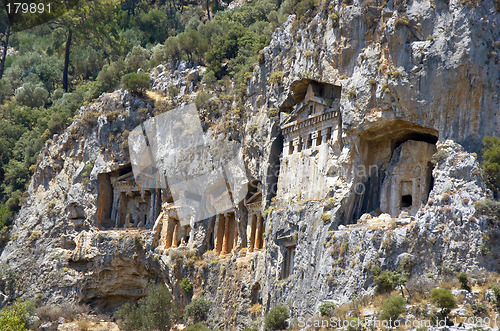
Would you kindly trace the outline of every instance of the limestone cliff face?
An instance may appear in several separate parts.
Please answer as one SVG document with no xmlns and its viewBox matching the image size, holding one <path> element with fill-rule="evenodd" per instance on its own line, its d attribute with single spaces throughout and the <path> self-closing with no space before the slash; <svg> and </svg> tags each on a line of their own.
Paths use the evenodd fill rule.
<svg viewBox="0 0 500 331">
<path fill-rule="evenodd" d="M 163 279 L 181 306 L 191 299 L 178 284 L 185 276 L 193 281 L 195 297 L 204 293 L 214 302 L 208 322 L 223 329 L 246 326 L 278 303 L 288 304 L 293 316 L 313 316 L 321 302 L 329 300 L 342 305 L 357 296 L 374 293 L 373 266 L 394 270 L 400 267 L 412 273 L 411 281 L 418 282 L 424 274 L 439 280 L 444 266 L 457 271 L 498 272 L 498 223 L 487 215 L 478 215 L 473 203 L 488 196 L 475 155 L 483 136 L 499 134 L 500 128 L 498 12 L 493 1 L 486 0 L 472 6 L 455 1 L 417 1 L 381 4 L 355 1 L 351 4 L 327 1 L 303 19 L 292 16 L 278 28 L 249 81 L 245 98 L 245 116 L 227 111 L 237 103 L 224 90 L 212 91 L 208 106 L 201 110 L 202 124 L 210 146 L 227 138 L 242 142 L 247 176 L 256 183 L 255 190 L 229 214 L 182 226 L 169 218 L 174 212 L 168 194 L 135 186 L 129 173 L 128 133 L 143 121 L 175 105 L 192 100 L 201 86 L 200 75 L 204 68 L 158 66 L 151 74 L 154 92 L 149 97 L 159 99 L 172 83 L 181 91 L 176 100 L 153 106 L 123 91 L 103 95 L 95 104 L 82 108 L 80 117 L 62 134 L 45 144 L 29 188 L 28 197 L 15 222 L 11 241 L 3 251 L 0 260 L 20 275 L 16 291 L 9 296 L 35 297 L 39 293 L 46 302 L 79 301 L 112 310 L 122 302 L 140 297 L 147 279 Z M 123 204 L 106 197 L 115 183 L 123 186 Z M 303 102 L 308 90 L 321 96 L 310 96 L 319 108 Z M 228 254 L 219 255 L 223 246 L 230 247 Z M 232 224 L 230 237 L 223 225 Z M 320 97 L 330 89 L 331 96 Z"/>
</svg>

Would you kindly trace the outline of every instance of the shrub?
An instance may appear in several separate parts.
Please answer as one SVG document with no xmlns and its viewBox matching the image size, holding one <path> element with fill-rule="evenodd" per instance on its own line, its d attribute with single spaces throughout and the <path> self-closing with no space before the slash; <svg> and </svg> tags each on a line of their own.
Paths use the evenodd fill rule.
<svg viewBox="0 0 500 331">
<path fill-rule="evenodd" d="M 28 330 L 27 325 L 30 317 L 34 312 L 34 306 L 32 302 L 27 302 L 16 301 L 12 305 L 4 307 L 0 312 L 0 326 L 1 330 L 10 330 L 21 331 Z"/>
<path fill-rule="evenodd" d="M 474 202 L 474 206 L 476 210 L 476 216 L 481 215 L 488 216 L 494 218 L 498 220 L 500 219 L 500 202 L 486 198 L 485 199 Z"/>
<path fill-rule="evenodd" d="M 444 310 L 445 309 L 451 309 L 456 307 L 457 305 L 456 301 L 453 295 L 449 289 L 440 288 L 436 288 L 431 290 L 431 303 L 435 304 L 435 305 Z"/>
<path fill-rule="evenodd" d="M 322 317 L 323 316 L 331 316 L 335 308 L 335 304 L 331 302 L 324 302 L 319 305 L 318 309 Z"/>
<path fill-rule="evenodd" d="M 193 289 L 192 290 L 192 285 L 191 281 L 187 278 L 183 278 L 180 283 L 180 286 L 186 294 L 191 294 Z"/>
<path fill-rule="evenodd" d="M 198 93 L 194 100 L 194 102 L 196 105 L 198 109 L 205 107 L 208 102 L 210 99 L 211 98 L 209 94 L 204 92 L 199 92 L 201 93 Z"/>
<path fill-rule="evenodd" d="M 321 220 L 324 222 L 322 223 L 326 223 L 330 222 L 331 218 L 330 214 L 325 214 L 327 213 L 321 215 Z"/>
<path fill-rule="evenodd" d="M 483 140 L 483 161 L 481 166 L 491 189 L 496 192 L 500 191 L 500 137 L 485 137 Z"/>
<path fill-rule="evenodd" d="M 473 303 L 471 306 L 471 308 L 475 316 L 481 316 L 486 314 L 487 312 L 487 306 L 483 303 Z"/>
<path fill-rule="evenodd" d="M 276 71 L 271 74 L 269 80 L 269 84 L 273 85 L 276 84 L 280 84 L 283 78 L 283 72 L 281 71 Z"/>
<path fill-rule="evenodd" d="M 139 234 L 136 234 L 133 238 L 133 240 L 134 246 L 137 251 L 142 251 L 144 249 L 143 245 L 142 238 Z"/>
<path fill-rule="evenodd" d="M 121 306 L 116 313 L 116 317 L 120 318 L 120 328 L 127 330 L 161 330 L 170 329 L 177 315 L 177 311 L 171 295 L 168 289 L 164 284 L 156 285 L 150 282 L 146 287 L 146 296 L 138 300 L 137 304 L 129 302 Z"/>
<path fill-rule="evenodd" d="M 201 323 L 197 323 L 193 325 L 186 328 L 186 331 L 210 331 L 210 329 Z"/>
<path fill-rule="evenodd" d="M 125 59 L 125 67 L 127 72 L 137 72 L 139 68 L 147 69 L 148 65 L 148 61 L 151 55 L 149 50 L 145 49 L 138 45 L 133 47 L 133 48 L 127 55 Z"/>
<path fill-rule="evenodd" d="M 461 288 L 470 292 L 471 290 L 470 286 L 469 285 L 469 281 L 466 273 L 464 272 L 463 272 L 457 275 L 457 277 L 458 280 L 461 284 Z"/>
<path fill-rule="evenodd" d="M 269 329 L 274 330 L 286 329 L 287 325 L 286 321 L 289 317 L 289 311 L 287 307 L 283 305 L 278 305 L 270 310 L 266 316 L 264 320 L 265 327 Z"/>
<path fill-rule="evenodd" d="M 99 73 L 97 79 L 99 81 L 103 84 L 105 90 L 109 90 L 115 87 L 119 84 L 119 79 L 123 74 L 125 70 L 125 64 L 121 60 L 117 62 L 113 62 L 105 65 Z"/>
<path fill-rule="evenodd" d="M 128 74 L 127 74 L 122 77 L 122 81 L 123 87 L 133 93 L 142 93 L 142 91 L 150 87 L 150 82 L 149 75 L 146 73 L 130 73 Z"/>
<path fill-rule="evenodd" d="M 500 286 L 496 285 L 492 285 L 488 287 L 493 291 L 494 295 L 494 300 L 498 307 L 499 305 L 500 307 Z"/>
<path fill-rule="evenodd" d="M 382 310 L 380 315 L 381 319 L 388 321 L 394 321 L 398 319 L 401 314 L 405 312 L 406 308 L 406 303 L 403 297 L 399 296 L 392 296 L 385 300 L 382 306 Z"/>
<path fill-rule="evenodd" d="M 401 273 L 395 271 L 391 271 L 385 270 L 376 277 L 374 281 L 377 286 L 377 291 L 381 292 L 381 293 L 385 292 L 389 292 L 395 289 L 399 286 L 403 292 L 404 285 L 407 281 L 407 274 Z"/>
<path fill-rule="evenodd" d="M 211 305 L 211 303 L 208 299 L 203 296 L 202 296 L 192 300 L 190 304 L 188 304 L 185 308 L 185 313 L 186 317 L 190 318 L 194 318 L 193 319 L 195 323 L 205 320 Z"/>
<path fill-rule="evenodd" d="M 363 323 L 360 319 L 356 318 L 350 318 L 349 321 L 348 325 L 345 329 L 345 331 L 361 331 L 365 330 L 364 324 Z"/>
<path fill-rule="evenodd" d="M 204 83 L 209 87 L 213 86 L 216 83 L 217 79 L 215 75 L 214 71 L 210 70 L 206 70 L 203 75 L 203 83 Z"/>
<path fill-rule="evenodd" d="M 168 88 L 168 93 L 171 98 L 175 98 L 178 94 L 179 93 L 179 89 L 174 85 L 173 85 Z"/>
<path fill-rule="evenodd" d="M 443 149 L 434 154 L 431 159 L 431 161 L 434 165 L 442 163 L 449 155 L 449 153 L 447 150 Z"/>
<path fill-rule="evenodd" d="M 20 87 L 15 90 L 15 97 L 18 102 L 22 105 L 30 107 L 41 107 L 45 105 L 48 101 L 49 93 L 43 85 L 42 83 L 36 84 L 30 82 L 26 82 Z"/>
<path fill-rule="evenodd" d="M 47 305 L 41 306 L 36 309 L 36 314 L 42 322 L 50 322 L 57 321 L 61 317 L 65 318 L 66 320 L 71 321 L 75 320 L 79 314 L 86 314 L 89 310 L 88 306 L 83 305 L 79 305 L 72 303 L 65 305 L 63 309 L 61 306 L 51 305 Z"/>
</svg>

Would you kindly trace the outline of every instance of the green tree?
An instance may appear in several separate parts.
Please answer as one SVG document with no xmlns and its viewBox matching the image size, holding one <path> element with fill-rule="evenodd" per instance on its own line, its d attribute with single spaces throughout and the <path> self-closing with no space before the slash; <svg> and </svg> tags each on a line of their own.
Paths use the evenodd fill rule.
<svg viewBox="0 0 500 331">
<path fill-rule="evenodd" d="M 122 77 L 122 81 L 123 87 L 133 93 L 142 93 L 142 91 L 146 89 L 150 86 L 150 82 L 149 75 L 146 73 L 130 73 L 128 74 L 127 74 Z"/>
<path fill-rule="evenodd" d="M 264 322 L 266 328 L 273 330 L 287 329 L 287 320 L 289 317 L 289 312 L 288 307 L 282 305 L 278 305 L 272 308 L 265 317 Z"/>
<path fill-rule="evenodd" d="M 121 321 L 119 326 L 125 330 L 169 330 L 176 318 L 177 314 L 177 310 L 169 290 L 164 284 L 156 285 L 152 283 L 148 283 L 146 287 L 146 296 L 142 298 L 135 304 L 130 302 L 121 306 L 115 314 Z"/>
<path fill-rule="evenodd" d="M 450 290 L 442 288 L 436 288 L 431 290 L 431 303 L 441 308 L 441 313 L 444 318 L 449 312 L 449 310 L 455 308 L 457 305 L 456 301 L 453 295 Z"/>
<path fill-rule="evenodd" d="M 377 290 L 380 292 L 389 292 L 397 288 L 399 288 L 403 297 L 404 297 L 404 287 L 408 279 L 407 273 L 402 273 L 394 271 L 385 270 L 378 275 L 373 282 L 377 285 Z"/>
<path fill-rule="evenodd" d="M 165 28 L 168 24 L 168 18 L 166 13 L 162 11 L 156 9 L 152 9 L 147 12 L 140 13 L 137 17 L 137 24 L 141 31 L 145 32 L 145 35 L 148 36 L 148 42 L 153 44 L 156 43 L 163 43 L 168 36 L 168 29 Z"/>
<path fill-rule="evenodd" d="M 125 67 L 127 72 L 137 72 L 139 68 L 147 69 L 148 65 L 148 61 L 151 56 L 150 51 L 145 49 L 140 46 L 134 46 L 130 52 L 127 55 L 125 59 Z"/>
<path fill-rule="evenodd" d="M 91 0 L 87 1 L 79 1 L 76 6 L 70 8 L 67 12 L 52 23 L 56 28 L 65 31 L 66 39 L 64 46 L 64 61 L 62 82 L 63 88 L 67 93 L 69 86 L 70 56 L 73 44 L 78 41 L 84 41 L 88 43 L 89 39 L 93 41 L 95 48 L 103 50 L 104 53 L 116 44 L 117 33 L 116 28 L 113 24 L 116 19 L 114 15 L 119 4 L 119 0 L 104 0 L 96 1 Z"/>
<path fill-rule="evenodd" d="M 196 324 L 198 322 L 204 321 L 209 310 L 211 305 L 211 303 L 206 297 L 202 296 L 194 299 L 185 308 L 185 314 L 187 318 L 192 318 Z"/>
<path fill-rule="evenodd" d="M 49 93 L 41 83 L 36 85 L 32 83 L 28 82 L 25 83 L 15 91 L 15 96 L 17 101 L 22 105 L 30 107 L 40 107 L 45 105 L 48 101 Z"/>
<path fill-rule="evenodd" d="M 400 296 L 392 296 L 385 300 L 382 306 L 382 310 L 380 315 L 381 319 L 388 321 L 394 321 L 398 319 L 400 315 L 406 311 L 406 303 L 404 298 Z"/>
</svg>

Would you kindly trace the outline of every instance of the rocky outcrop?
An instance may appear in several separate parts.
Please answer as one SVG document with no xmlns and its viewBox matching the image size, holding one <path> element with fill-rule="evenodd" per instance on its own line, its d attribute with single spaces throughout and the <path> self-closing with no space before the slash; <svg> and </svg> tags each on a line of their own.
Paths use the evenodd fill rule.
<svg viewBox="0 0 500 331">
<path fill-rule="evenodd" d="M 340 304 L 374 292 L 375 267 L 388 270 L 405 269 L 415 282 L 424 274 L 435 280 L 442 278 L 444 266 L 452 271 L 496 272 L 498 268 L 498 221 L 475 210 L 474 203 L 488 196 L 474 152 L 478 150 L 482 136 L 498 134 L 500 128 L 498 86 L 498 14 L 491 0 L 471 6 L 452 0 L 448 2 L 415 1 L 378 4 L 373 2 L 325 3 L 300 18 L 291 16 L 275 33 L 248 83 L 243 107 L 227 85 L 206 93 L 200 114 L 207 146 L 213 150 L 224 138 L 242 143 L 247 177 L 259 188 L 227 214 L 187 224 L 175 222 L 170 193 L 158 192 L 136 186 L 129 175 L 128 133 L 146 120 L 193 98 L 201 90 L 203 66 L 159 66 L 151 72 L 154 93 L 149 92 L 149 103 L 122 90 L 102 95 L 96 103 L 82 108 L 79 116 L 64 133 L 51 139 L 43 149 L 24 204 L 12 229 L 11 240 L 0 257 L 0 263 L 18 273 L 17 292 L 11 296 L 33 298 L 40 292 L 43 302 L 60 303 L 76 300 L 109 311 L 128 300 L 139 298 L 148 279 L 164 280 L 181 306 L 193 298 L 178 285 L 183 278 L 192 280 L 195 296 L 204 294 L 212 300 L 209 323 L 222 329 L 247 326 L 278 303 L 289 305 L 293 316 L 314 316 L 320 303 L 327 300 Z M 319 83 L 341 87 L 336 106 L 335 124 L 318 127 L 314 112 L 299 120 L 293 137 L 285 131 L 311 85 Z M 123 201 L 134 198 L 135 203 L 123 205 L 105 196 L 123 193 Z M 305 148 L 290 154 L 290 139 Z M 115 190 L 112 184 L 119 182 L 131 189 Z M 201 159 L 194 164 L 209 168 L 209 160 Z M 412 187 L 399 177 L 412 177 Z M 129 208 L 141 211 L 127 214 Z M 149 201 L 148 208 L 138 206 Z"/>
</svg>

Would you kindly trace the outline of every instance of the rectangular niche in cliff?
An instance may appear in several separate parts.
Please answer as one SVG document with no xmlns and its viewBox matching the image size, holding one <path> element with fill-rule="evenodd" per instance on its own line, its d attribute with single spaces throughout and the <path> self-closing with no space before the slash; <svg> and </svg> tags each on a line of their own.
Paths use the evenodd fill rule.
<svg viewBox="0 0 500 331">
<path fill-rule="evenodd" d="M 160 190 L 151 190 L 135 182 L 131 166 L 127 165 L 110 173 L 102 173 L 98 175 L 98 198 L 96 216 L 96 222 L 98 227 L 103 229 L 116 228 L 151 227 L 159 213 L 160 194 Z"/>
<path fill-rule="evenodd" d="M 355 222 L 363 213 L 376 211 L 380 213 L 388 213 L 393 217 L 397 217 L 404 211 L 414 216 L 421 205 L 426 203 L 433 184 L 431 159 L 436 150 L 438 131 L 412 123 L 399 120 L 386 123 L 378 124 L 361 134 L 361 152 L 363 159 L 362 167 L 365 171 L 357 171 L 361 174 L 358 178 L 358 188 L 364 188 L 355 193 L 352 205 L 352 218 Z"/>
<path fill-rule="evenodd" d="M 294 261 L 295 257 L 296 245 L 294 244 L 290 244 L 286 246 L 285 245 L 284 252 L 283 260 L 282 273 L 282 279 L 288 278 L 293 272 L 294 268 Z"/>
<path fill-rule="evenodd" d="M 281 107 L 281 114 L 290 113 L 283 118 L 280 125 L 283 138 L 283 159 L 280 166 L 277 194 L 279 202 L 285 204 L 290 203 L 295 200 L 308 199 L 324 199 L 331 189 L 334 182 L 333 178 L 335 174 L 329 170 L 332 166 L 332 155 L 341 153 L 341 121 L 340 108 L 341 86 L 305 79 L 291 84 L 291 93 Z"/>
</svg>

